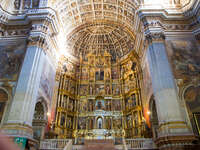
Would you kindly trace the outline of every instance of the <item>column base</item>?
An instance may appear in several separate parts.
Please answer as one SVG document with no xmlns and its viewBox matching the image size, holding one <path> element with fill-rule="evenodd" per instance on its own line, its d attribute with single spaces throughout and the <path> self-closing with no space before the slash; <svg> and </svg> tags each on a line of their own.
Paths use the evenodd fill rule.
<svg viewBox="0 0 200 150">
<path fill-rule="evenodd" d="M 18 147 L 23 148 L 20 145 L 26 145 L 26 147 L 33 150 L 37 150 L 39 146 L 39 141 L 38 141 L 34 139 L 33 138 L 33 130 L 31 126 L 25 124 L 15 123 L 10 123 L 3 125 L 0 129 L 0 131 L 6 135 L 11 139 L 18 145 L 20 146 Z"/>
<path fill-rule="evenodd" d="M 33 137 L 33 130 L 31 126 L 24 124 L 13 123 L 9 123 L 4 125 L 0 128 L 1 132 L 2 132 L 7 135 L 10 136 L 20 137 L 24 137 L 32 139 Z"/>
<path fill-rule="evenodd" d="M 200 150 L 200 145 L 194 144 L 192 144 L 196 141 L 198 141 L 198 138 L 196 136 L 192 135 L 183 135 L 173 136 L 169 135 L 171 136 L 166 136 L 157 138 L 155 142 L 157 146 L 158 146 L 160 150 L 197 150 L 199 148 Z"/>
</svg>

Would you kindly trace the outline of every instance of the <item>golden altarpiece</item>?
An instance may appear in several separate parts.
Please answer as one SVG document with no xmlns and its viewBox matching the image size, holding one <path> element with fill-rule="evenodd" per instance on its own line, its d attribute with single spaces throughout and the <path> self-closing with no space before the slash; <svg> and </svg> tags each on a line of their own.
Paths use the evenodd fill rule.
<svg viewBox="0 0 200 150">
<path fill-rule="evenodd" d="M 55 129 L 60 138 L 75 138 L 98 139 L 102 139 L 104 138 L 109 139 L 125 137 L 128 138 L 137 137 L 141 137 L 143 129 L 142 116 L 142 109 L 138 68 L 136 62 L 132 60 L 133 56 L 130 56 L 122 61 L 116 60 L 113 61 L 109 52 L 106 51 L 102 52 L 91 52 L 85 56 L 87 58 L 81 58 L 78 66 L 67 60 L 64 60 L 64 71 L 60 75 L 60 83 L 58 97 L 56 120 Z"/>
</svg>

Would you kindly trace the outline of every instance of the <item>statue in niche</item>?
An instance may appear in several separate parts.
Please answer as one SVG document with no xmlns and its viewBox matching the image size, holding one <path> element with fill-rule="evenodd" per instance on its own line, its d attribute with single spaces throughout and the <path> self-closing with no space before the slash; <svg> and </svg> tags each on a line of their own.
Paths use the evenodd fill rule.
<svg viewBox="0 0 200 150">
<path fill-rule="evenodd" d="M 84 127 L 83 118 L 79 118 L 78 121 L 78 129 L 83 129 Z"/>
<path fill-rule="evenodd" d="M 104 65 L 104 61 L 101 60 L 104 60 L 100 57 L 98 57 L 96 63 L 97 66 L 103 66 Z"/>
<path fill-rule="evenodd" d="M 68 105 L 68 109 L 69 111 L 73 111 L 73 100 L 70 99 Z"/>
<path fill-rule="evenodd" d="M 105 60 L 105 64 L 108 65 L 110 64 L 109 57 L 106 57 Z"/>
<path fill-rule="evenodd" d="M 108 95 L 112 94 L 110 92 L 110 86 L 108 85 L 106 85 L 106 89 L 105 90 L 107 95 Z"/>
<path fill-rule="evenodd" d="M 21 0 L 15 0 L 14 3 L 14 8 L 16 9 L 20 9 L 20 6 Z"/>
<path fill-rule="evenodd" d="M 85 102 L 84 101 L 80 101 L 80 112 L 84 112 L 85 110 Z"/>
<path fill-rule="evenodd" d="M 98 129 L 102 129 L 103 123 L 102 118 L 98 118 L 97 122 L 98 124 Z"/>
<path fill-rule="evenodd" d="M 89 61 L 89 65 L 93 65 L 94 63 L 94 58 L 92 57 L 90 57 Z"/>
<path fill-rule="evenodd" d="M 96 94 L 98 95 L 100 93 L 100 89 L 98 85 L 96 88 Z"/>
<path fill-rule="evenodd" d="M 93 89 L 92 85 L 89 85 L 89 95 L 93 95 Z"/>
<path fill-rule="evenodd" d="M 130 98 L 128 101 L 128 108 L 131 109 L 132 107 L 132 100 Z"/>
<path fill-rule="evenodd" d="M 111 118 L 108 117 L 106 120 L 106 127 L 107 129 L 111 129 Z"/>
<path fill-rule="evenodd" d="M 87 70 L 88 69 L 84 68 L 82 70 L 82 76 L 81 77 L 83 80 L 87 80 L 88 79 L 88 75 Z"/>
<path fill-rule="evenodd" d="M 121 129 L 122 125 L 121 123 L 121 119 L 117 119 L 116 122 L 116 127 L 117 129 Z"/>
<path fill-rule="evenodd" d="M 104 71 L 100 71 L 100 80 L 104 80 Z"/>
<path fill-rule="evenodd" d="M 97 109 L 101 109 L 102 108 L 102 104 L 101 101 L 98 101 L 97 105 Z"/>
<path fill-rule="evenodd" d="M 96 71 L 95 75 L 95 79 L 98 80 L 100 80 L 100 76 L 99 71 Z"/>
<path fill-rule="evenodd" d="M 120 93 L 119 85 L 117 85 L 115 91 L 115 95 L 119 95 Z"/>
<path fill-rule="evenodd" d="M 106 72 L 106 79 L 110 79 L 110 71 L 108 69 Z"/>
<path fill-rule="evenodd" d="M 40 0 L 33 0 L 32 3 L 32 7 L 34 8 L 38 8 L 39 6 Z"/>
<path fill-rule="evenodd" d="M 63 126 L 65 122 L 65 116 L 63 112 L 61 115 L 60 125 Z"/>
<path fill-rule="evenodd" d="M 24 0 L 24 9 L 26 9 L 30 8 L 31 2 L 31 0 Z"/>
<path fill-rule="evenodd" d="M 111 102 L 107 100 L 106 103 L 106 111 L 111 111 Z"/>
<path fill-rule="evenodd" d="M 113 68 L 112 71 L 111 75 L 112 73 L 112 79 L 118 79 L 117 68 Z"/>
<path fill-rule="evenodd" d="M 82 85 L 80 89 L 80 95 L 85 96 L 87 95 L 87 86 L 86 85 Z"/>
<path fill-rule="evenodd" d="M 121 72 L 120 70 L 121 76 L 122 78 L 124 75 L 124 71 L 125 73 L 124 68 L 125 67 L 121 66 Z"/>
<path fill-rule="evenodd" d="M 180 0 L 174 0 L 174 4 L 180 4 Z"/>
<path fill-rule="evenodd" d="M 116 111 L 120 111 L 121 109 L 121 107 L 120 100 L 116 100 L 115 103 L 115 109 Z"/>
<path fill-rule="evenodd" d="M 75 91 L 75 83 L 73 81 L 69 80 L 69 90 L 73 95 Z"/>
<path fill-rule="evenodd" d="M 67 99 L 68 97 L 65 95 L 64 94 L 63 102 L 62 106 L 65 107 L 66 107 Z"/>
<path fill-rule="evenodd" d="M 109 102 L 109 111 L 113 110 L 112 109 L 112 104 L 110 100 Z"/>
<path fill-rule="evenodd" d="M 134 62 L 132 62 L 131 69 L 133 71 L 135 71 L 136 67 L 136 63 Z"/>
<path fill-rule="evenodd" d="M 72 129 L 72 118 L 70 117 L 68 117 L 68 126 L 66 126 L 70 129 Z"/>
<path fill-rule="evenodd" d="M 104 101 L 102 100 L 97 100 L 96 103 L 96 110 L 103 109 L 104 109 Z"/>
<path fill-rule="evenodd" d="M 91 99 L 88 104 L 89 104 L 89 107 L 88 108 L 90 112 L 95 110 L 92 109 L 94 109 L 93 106 L 93 101 Z"/>
<path fill-rule="evenodd" d="M 90 71 L 90 80 L 93 80 L 94 79 L 94 75 L 95 71 L 96 70 L 92 69 Z"/>
<path fill-rule="evenodd" d="M 104 85 L 96 85 L 96 93 L 97 95 L 104 94 Z"/>
<path fill-rule="evenodd" d="M 132 121 L 131 116 L 130 114 L 127 118 L 127 126 L 128 128 L 132 127 L 132 122 L 131 124 Z"/>
<path fill-rule="evenodd" d="M 93 129 L 93 118 L 90 118 L 89 121 L 89 129 Z"/>
<path fill-rule="evenodd" d="M 65 90 L 68 90 L 69 86 L 69 81 L 70 80 L 66 79 L 65 84 Z"/>
<path fill-rule="evenodd" d="M 84 101 L 83 102 L 83 111 L 87 111 L 87 100 L 86 100 Z"/>
<path fill-rule="evenodd" d="M 137 95 L 133 94 L 131 96 L 132 101 L 132 105 L 135 106 L 136 106 L 136 96 Z"/>
</svg>

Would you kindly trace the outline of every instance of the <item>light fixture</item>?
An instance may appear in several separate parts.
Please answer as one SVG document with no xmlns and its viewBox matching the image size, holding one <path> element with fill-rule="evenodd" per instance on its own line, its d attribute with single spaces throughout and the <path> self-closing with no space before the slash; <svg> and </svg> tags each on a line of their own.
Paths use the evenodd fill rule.
<svg viewBox="0 0 200 150">
<path fill-rule="evenodd" d="M 150 115 L 152 113 L 149 111 L 147 111 L 147 114 Z"/>
<path fill-rule="evenodd" d="M 47 116 L 50 116 L 50 114 L 51 113 L 47 112 Z"/>
</svg>

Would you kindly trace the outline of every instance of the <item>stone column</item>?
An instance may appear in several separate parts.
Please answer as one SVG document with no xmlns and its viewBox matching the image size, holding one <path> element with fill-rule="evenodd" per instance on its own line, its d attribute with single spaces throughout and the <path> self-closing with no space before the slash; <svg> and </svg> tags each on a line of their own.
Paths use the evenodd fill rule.
<svg viewBox="0 0 200 150">
<path fill-rule="evenodd" d="M 184 118 L 185 118 L 181 112 L 181 107 L 179 103 L 179 100 L 175 83 L 170 64 L 169 63 L 165 45 L 165 37 L 162 28 L 158 27 L 156 23 L 156 27 L 148 27 L 145 32 L 146 36 L 146 40 L 148 40 L 147 55 L 146 55 L 149 65 L 150 72 L 152 79 L 152 83 L 153 91 L 155 98 L 156 107 L 158 116 L 159 125 L 158 134 L 158 138 L 156 139 L 156 143 L 160 148 L 167 149 L 170 147 L 170 149 L 178 149 L 173 145 L 178 143 L 180 149 L 184 149 L 185 145 L 191 144 L 194 139 L 195 141 L 194 135 L 187 122 Z"/>
<path fill-rule="evenodd" d="M 44 56 L 43 49 L 43 39 L 39 36 L 35 37 L 30 37 L 29 41 L 28 42 L 27 48 L 24 60 L 18 80 L 16 89 L 15 94 L 13 98 L 11 107 L 7 122 L 2 128 L 4 132 L 8 135 L 17 136 L 17 137 L 21 136 L 23 137 L 32 138 L 33 136 L 32 123 L 38 91 L 39 87 L 40 79 L 42 72 L 42 66 L 44 59 L 43 54 Z"/>
</svg>

